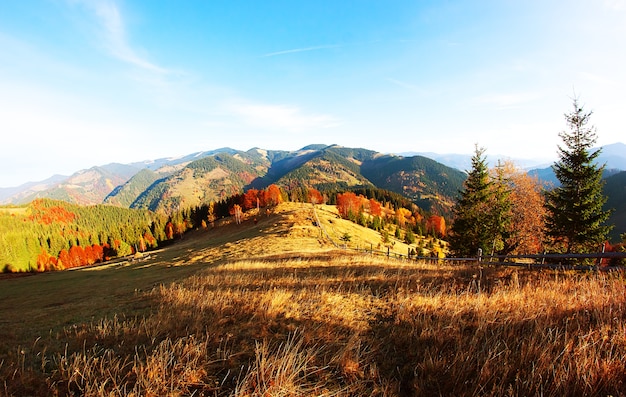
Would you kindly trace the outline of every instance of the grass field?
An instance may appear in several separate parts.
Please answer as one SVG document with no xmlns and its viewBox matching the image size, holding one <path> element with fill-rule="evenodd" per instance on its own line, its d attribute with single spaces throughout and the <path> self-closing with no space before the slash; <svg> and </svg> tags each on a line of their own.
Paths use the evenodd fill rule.
<svg viewBox="0 0 626 397">
<path fill-rule="evenodd" d="M 316 395 L 331 396 L 375 395 L 388 396 L 435 395 L 546 395 L 626 395 L 626 286 L 623 274 L 577 273 L 452 265 L 419 264 L 352 254 L 334 249 L 314 225 L 310 208 L 288 203 L 269 216 L 252 217 L 241 225 L 225 225 L 210 231 L 195 231 L 175 244 L 150 254 L 149 258 L 84 269 L 0 280 L 0 395 L 266 396 Z M 371 234 L 339 221 L 329 208 L 319 208 L 320 221 L 338 235 L 347 232 L 353 236 L 352 244 L 366 244 Z"/>
</svg>

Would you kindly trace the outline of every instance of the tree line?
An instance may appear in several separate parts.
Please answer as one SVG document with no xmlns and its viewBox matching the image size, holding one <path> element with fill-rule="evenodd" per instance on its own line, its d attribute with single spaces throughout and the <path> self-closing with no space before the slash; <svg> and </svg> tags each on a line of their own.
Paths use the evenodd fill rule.
<svg viewBox="0 0 626 397">
<path fill-rule="evenodd" d="M 578 99 L 573 99 L 573 111 L 564 114 L 568 129 L 558 134 L 564 144 L 558 146 L 559 160 L 552 166 L 560 185 L 550 189 L 543 188 L 537 178 L 532 178 L 509 163 L 500 162 L 492 169 L 488 168 L 484 149 L 477 145 L 472 160 L 472 166 L 454 209 L 454 218 L 449 237 L 451 251 L 457 256 L 476 256 L 479 251 L 486 255 L 531 254 L 549 251 L 559 253 L 579 253 L 598 252 L 606 242 L 612 226 L 605 224 L 611 212 L 602 209 L 607 199 L 602 193 L 604 165 L 597 165 L 595 161 L 601 150 L 590 150 L 598 138 L 595 128 L 587 125 L 592 112 L 586 112 L 579 104 Z M 615 249 L 623 249 L 622 244 Z M 621 237 L 626 241 L 626 234 Z"/>
</svg>

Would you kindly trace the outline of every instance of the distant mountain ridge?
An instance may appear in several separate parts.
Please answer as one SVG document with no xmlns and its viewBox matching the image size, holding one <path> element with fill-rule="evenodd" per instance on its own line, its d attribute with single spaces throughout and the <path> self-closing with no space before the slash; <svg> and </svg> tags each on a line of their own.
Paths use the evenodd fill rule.
<svg viewBox="0 0 626 397">
<path fill-rule="evenodd" d="M 594 151 L 600 149 L 602 150 L 597 162 L 600 164 L 607 164 L 607 169 L 620 170 L 618 171 L 626 170 L 626 144 L 619 142 L 611 144 L 593 148 Z M 471 154 L 442 154 L 430 152 L 404 152 L 399 155 L 406 156 L 421 155 L 437 161 L 450 167 L 465 171 L 471 169 Z M 544 170 L 549 169 L 556 159 L 556 149 L 554 160 L 542 159 L 512 158 L 507 156 L 487 154 L 487 160 L 491 167 L 499 160 L 511 160 L 520 167 L 527 170 Z"/>
<path fill-rule="evenodd" d="M 278 184 L 288 191 L 301 187 L 311 187 L 321 190 L 343 190 L 353 188 L 380 188 L 404 195 L 426 209 L 434 209 L 447 214 L 453 203 L 453 197 L 461 187 L 465 177 L 464 173 L 423 157 L 406 158 L 393 155 L 386 155 L 366 149 L 319 145 L 309 145 L 295 152 L 275 151 L 253 148 L 246 152 L 232 151 L 217 153 L 192 162 L 179 169 L 160 178 L 151 171 L 143 171 L 118 188 L 106 198 L 104 202 L 128 205 L 133 208 L 167 212 L 184 207 L 188 207 L 222 199 L 250 188 L 262 189 L 271 184 Z"/>
<path fill-rule="evenodd" d="M 295 187 L 310 186 L 321 190 L 355 188 L 380 188 L 404 195 L 425 208 L 438 209 L 448 212 L 453 202 L 453 196 L 461 189 L 464 173 L 422 156 L 405 157 L 385 154 L 362 148 L 350 148 L 334 145 L 313 144 L 296 151 L 287 151 L 253 148 L 245 152 L 227 148 L 193 153 L 185 156 L 125 164 L 110 164 L 79 171 L 69 177 L 52 180 L 35 191 L 29 186 L 23 191 L 12 195 L 5 203 L 24 203 L 40 197 L 49 197 L 80 204 L 96 204 L 103 203 L 130 208 L 148 209 L 167 213 L 182 208 L 222 199 L 250 188 L 262 189 L 273 183 L 283 186 L 287 190 Z"/>
</svg>

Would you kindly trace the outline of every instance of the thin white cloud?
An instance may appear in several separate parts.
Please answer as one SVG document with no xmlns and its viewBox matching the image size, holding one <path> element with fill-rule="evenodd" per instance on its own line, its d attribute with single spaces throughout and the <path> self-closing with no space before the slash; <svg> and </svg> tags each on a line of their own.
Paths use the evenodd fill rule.
<svg viewBox="0 0 626 397">
<path fill-rule="evenodd" d="M 162 74 L 168 73 L 168 70 L 150 61 L 144 56 L 140 55 L 136 49 L 131 45 L 127 36 L 126 29 L 123 17 L 117 4 L 114 0 L 68 0 L 72 3 L 77 3 L 82 5 L 94 15 L 103 36 L 104 44 L 111 55 L 125 62 L 133 65 L 142 69 Z"/>
<path fill-rule="evenodd" d="M 262 55 L 262 57 L 270 57 L 295 53 L 314 51 L 326 49 L 339 48 L 344 46 L 342 45 L 321 45 L 319 46 L 315 46 L 299 48 L 273 52 Z"/>
<path fill-rule="evenodd" d="M 331 128 L 340 125 L 339 121 L 332 116 L 323 114 L 307 114 L 297 107 L 284 105 L 274 105 L 251 103 L 238 102 L 227 105 L 227 109 L 234 114 L 243 118 L 246 123 L 255 127 L 278 129 L 295 132 L 324 128 Z"/>
</svg>

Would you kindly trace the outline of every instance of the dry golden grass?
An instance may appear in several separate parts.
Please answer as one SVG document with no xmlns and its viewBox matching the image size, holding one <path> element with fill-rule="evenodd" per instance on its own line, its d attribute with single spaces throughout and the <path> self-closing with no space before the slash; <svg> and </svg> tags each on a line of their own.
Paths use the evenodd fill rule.
<svg viewBox="0 0 626 397">
<path fill-rule="evenodd" d="M 134 293 L 134 303 L 143 302 L 140 313 L 125 305 L 118 313 L 70 323 L 25 344 L 8 346 L 0 365 L 0 395 L 177 396 L 282 396 L 305 395 L 325 396 L 496 395 L 501 396 L 626 395 L 626 285 L 622 274 L 570 273 L 517 269 L 411 263 L 320 249 L 296 255 L 282 253 L 275 247 L 296 245 L 288 235 L 300 229 L 299 217 L 306 220 L 309 215 L 285 212 L 247 229 L 225 228 L 220 236 L 230 241 L 231 259 L 227 259 L 203 239 L 189 239 L 159 255 L 141 271 L 159 273 L 201 264 L 197 271 L 171 283 L 159 283 Z M 106 269 L 101 272 L 116 274 L 125 269 Z M 319 236 L 298 237 L 319 243 Z M 267 238 L 255 241 L 263 232 Z"/>
</svg>

